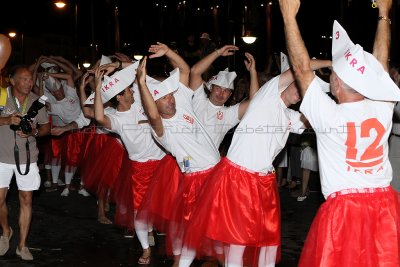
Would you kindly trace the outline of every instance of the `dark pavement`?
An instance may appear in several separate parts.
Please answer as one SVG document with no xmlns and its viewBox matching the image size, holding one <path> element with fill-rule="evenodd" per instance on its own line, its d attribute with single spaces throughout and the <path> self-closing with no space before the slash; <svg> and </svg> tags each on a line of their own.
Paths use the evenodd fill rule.
<svg viewBox="0 0 400 267">
<path fill-rule="evenodd" d="M 8 196 L 9 218 L 10 225 L 14 230 L 14 235 L 10 243 L 10 248 L 6 255 L 0 258 L 0 267 L 31 266 L 138 266 L 137 262 L 142 252 L 138 239 L 123 238 L 123 230 L 112 225 L 103 225 L 97 222 L 97 209 L 95 197 L 84 197 L 80 195 L 76 191 L 72 191 L 68 197 L 60 197 L 61 186 L 58 191 L 47 193 L 43 187 L 34 194 L 33 207 L 33 218 L 29 237 L 27 243 L 34 257 L 34 262 L 24 262 L 17 257 L 15 253 L 19 235 L 18 222 L 18 212 L 19 206 L 16 186 L 14 182 Z M 282 260 L 277 267 L 290 267 L 297 266 L 298 259 L 307 233 L 313 218 L 319 206 L 324 201 L 320 191 L 318 177 L 312 177 L 310 181 L 311 194 L 304 202 L 297 202 L 293 194 L 286 189 L 281 190 L 282 232 Z M 164 236 L 156 236 L 156 246 L 153 248 L 151 266 L 172 266 L 172 260 L 166 257 L 164 251 Z M 193 266 L 218 266 L 196 261 Z M 110 207 L 109 218 L 113 218 L 114 206 Z M 78 180 L 72 181 L 77 184 Z"/>
</svg>

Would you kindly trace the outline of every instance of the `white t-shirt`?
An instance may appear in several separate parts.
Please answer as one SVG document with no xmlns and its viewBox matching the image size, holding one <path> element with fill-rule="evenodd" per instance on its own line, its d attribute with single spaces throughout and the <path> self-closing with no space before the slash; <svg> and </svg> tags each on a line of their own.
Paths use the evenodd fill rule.
<svg viewBox="0 0 400 267">
<path fill-rule="evenodd" d="M 89 125 L 90 123 L 90 119 L 86 118 L 83 113 L 82 111 L 81 111 L 78 117 L 78 118 L 75 119 L 76 124 L 77 122 L 78 128 L 79 129 L 80 129 Z"/>
<path fill-rule="evenodd" d="M 345 189 L 354 188 L 369 188 L 388 187 L 392 179 L 392 169 L 388 157 L 388 140 L 391 128 L 394 103 L 366 99 L 362 101 L 349 103 L 337 104 L 321 90 L 319 83 L 314 78 L 305 95 L 300 109 L 312 125 L 317 136 L 317 144 L 322 191 L 326 199 L 332 193 Z"/>
<path fill-rule="evenodd" d="M 104 127 L 99 125 L 97 125 L 96 129 L 96 133 L 99 134 L 107 134 L 111 132 L 111 131 Z M 104 115 L 109 117 L 109 115 L 112 115 L 116 113 L 116 109 L 112 107 L 108 106 L 109 107 L 104 108 Z"/>
<path fill-rule="evenodd" d="M 203 126 L 199 120 L 195 115 L 191 104 L 192 91 L 180 83 L 179 88 L 174 94 L 176 105 L 176 113 L 171 119 L 162 119 L 164 130 L 163 137 L 157 137 L 153 130 L 153 134 L 159 143 L 167 149 L 176 159 L 180 167 L 181 167 L 184 172 L 183 163 L 184 158 L 189 157 L 190 165 L 190 172 L 195 172 L 208 169 L 214 166 L 219 162 L 220 158 L 218 150 Z"/>
<path fill-rule="evenodd" d="M 123 112 L 116 111 L 115 114 L 111 114 L 107 115 L 111 122 L 111 131 L 120 135 L 122 141 L 128 152 L 129 157 L 131 161 L 145 162 L 149 160 L 159 160 L 163 158 L 165 154 L 152 138 L 150 125 L 147 123 L 138 123 L 142 120 L 143 116 L 136 104 L 132 104 L 130 110 Z"/>
<path fill-rule="evenodd" d="M 65 85 L 64 92 L 65 90 L 65 98 L 61 100 L 51 104 L 51 112 L 48 113 L 53 116 L 52 120 L 52 124 L 56 126 L 64 126 L 72 122 L 77 119 L 82 111 L 81 110 L 79 99 L 74 88 Z"/>
<path fill-rule="evenodd" d="M 241 121 L 235 131 L 227 156 L 230 160 L 239 165 L 255 172 L 266 173 L 272 169 L 272 163 L 276 157 L 286 144 L 290 132 L 301 133 L 304 131 L 304 124 L 300 121 L 301 114 L 286 107 L 281 98 L 279 91 L 279 75 L 261 87 L 251 101 L 247 110 Z"/>
<path fill-rule="evenodd" d="M 205 127 L 212 140 L 213 140 L 217 148 L 219 147 L 225 136 L 227 132 L 239 123 L 239 107 L 240 103 L 233 106 L 228 107 L 224 106 L 216 106 L 211 103 L 208 98 L 204 90 L 203 83 L 198 89 L 194 91 L 193 100 L 192 98 L 194 112 Z"/>
</svg>

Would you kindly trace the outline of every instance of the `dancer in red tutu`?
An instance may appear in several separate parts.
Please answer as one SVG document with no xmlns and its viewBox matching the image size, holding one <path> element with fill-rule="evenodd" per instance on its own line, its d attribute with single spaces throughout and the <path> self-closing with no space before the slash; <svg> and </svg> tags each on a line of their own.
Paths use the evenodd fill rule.
<svg viewBox="0 0 400 267">
<path fill-rule="evenodd" d="M 128 167 L 127 176 L 131 178 L 132 182 L 133 200 L 132 198 L 134 212 L 136 213 L 151 181 L 152 176 L 160 161 L 166 155 L 154 141 L 151 135 L 151 131 L 142 110 L 141 106 L 135 104 L 132 89 L 138 63 L 130 65 L 111 76 L 105 76 L 103 81 L 104 70 L 110 67 L 106 65 L 95 70 L 96 89 L 94 98 L 95 118 L 99 124 L 120 135 L 122 141 L 128 152 L 130 163 Z M 148 239 L 148 228 L 144 231 L 138 231 L 135 224 L 136 233 L 143 249 L 143 253 L 138 262 L 140 264 L 149 264 L 150 260 L 150 249 Z M 116 105 L 116 114 L 105 115 L 103 103 L 110 101 Z M 115 67 L 123 63 L 121 62 L 109 63 Z"/>
<path fill-rule="evenodd" d="M 225 243 L 225 266 L 243 266 L 243 254 L 246 247 L 259 249 L 258 266 L 274 266 L 278 247 L 280 243 L 280 216 L 279 197 L 277 189 L 275 174 L 272 164 L 273 160 L 284 146 L 290 132 L 302 133 L 305 119 L 299 113 L 287 108 L 291 105 L 297 103 L 300 99 L 295 86 L 293 73 L 289 70 L 267 82 L 256 94 L 258 88 L 257 75 L 251 76 L 251 91 L 254 95 L 245 114 L 236 130 L 227 156 L 217 165 L 204 185 L 193 215 L 193 220 L 189 222 L 184 240 L 185 244 L 179 266 L 189 266 L 193 260 L 196 252 L 202 252 L 205 245 L 220 242 Z M 318 68 L 322 62 L 316 61 L 314 67 Z M 250 65 L 255 64 L 254 60 L 249 60 Z"/>
<path fill-rule="evenodd" d="M 335 266 L 400 266 L 400 208 L 397 194 L 390 185 L 392 178 L 392 169 L 388 159 L 388 141 L 392 124 L 394 101 L 400 101 L 400 90 L 387 74 L 390 42 L 390 19 L 388 18 L 392 0 L 376 0 L 379 12 L 373 54 L 363 51 L 362 47 L 353 43 L 343 28 L 335 20 L 332 37 L 332 57 L 331 92 L 336 97 L 336 102 L 323 93 L 310 67 L 310 59 L 299 30 L 296 19 L 300 4 L 299 0 L 280 0 L 289 55 L 303 99 L 300 109 L 314 128 L 317 136 L 317 145 L 319 157 L 322 192 L 327 200 L 320 208 L 313 222 L 304 245 L 299 264 L 305 267 L 322 266 L 326 267 Z"/>
<path fill-rule="evenodd" d="M 187 87 L 189 79 L 190 68 L 181 57 L 162 43 L 158 43 L 150 47 L 149 51 L 155 54 L 150 57 L 167 56 L 173 66 L 180 68 L 174 70 L 168 78 L 161 82 L 146 76 L 146 57 L 138 69 L 137 78 L 142 98 L 143 105 L 153 130 L 153 137 L 173 155 L 184 173 L 182 181 L 179 185 L 174 203 L 174 210 L 172 211 L 169 234 L 173 242 L 172 246 L 176 266 L 181 253 L 184 227 L 190 219 L 195 202 L 202 186 L 208 175 L 220 159 L 218 150 L 202 124 L 195 115 L 192 105 L 192 98 L 193 92 Z"/>
</svg>

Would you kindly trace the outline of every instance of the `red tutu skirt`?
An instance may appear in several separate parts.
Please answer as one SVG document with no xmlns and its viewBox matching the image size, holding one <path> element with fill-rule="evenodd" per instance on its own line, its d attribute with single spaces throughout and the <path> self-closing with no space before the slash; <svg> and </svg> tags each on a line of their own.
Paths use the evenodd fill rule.
<svg viewBox="0 0 400 267">
<path fill-rule="evenodd" d="M 280 217 L 279 196 L 276 183 L 275 174 L 264 175 L 252 172 L 243 168 L 224 158 L 216 167 L 203 187 L 202 192 L 197 203 L 192 219 L 187 226 L 184 239 L 184 243 L 189 247 L 197 249 L 199 253 L 210 250 L 200 246 L 210 243 L 209 240 L 219 241 L 225 243 L 254 247 L 273 246 L 280 246 Z"/>
<path fill-rule="evenodd" d="M 80 164 L 80 171 L 83 183 L 85 184 L 93 184 L 96 182 L 92 180 L 97 180 L 97 175 L 98 173 L 95 167 L 94 163 L 101 154 L 102 156 L 102 151 L 104 144 L 115 138 L 107 134 L 93 134 L 95 135 L 88 140 L 91 140 L 86 152 L 84 150 L 85 156 L 85 161 Z"/>
<path fill-rule="evenodd" d="M 173 207 L 173 203 L 176 197 L 177 190 L 182 177 L 182 174 L 178 165 L 174 157 L 170 155 L 166 155 L 161 161 L 154 173 L 151 183 L 143 200 L 138 212 L 137 219 L 152 222 L 155 229 L 159 231 L 165 232 L 167 223 L 170 220 Z"/>
<path fill-rule="evenodd" d="M 322 204 L 313 222 L 304 245 L 299 264 L 305 267 L 321 266 L 328 267 L 333 266 L 394 267 L 400 266 L 400 207 L 398 194 L 390 187 L 385 188 L 363 189 L 349 189 L 334 193 L 329 196 L 326 202 Z"/>
<path fill-rule="evenodd" d="M 85 179 L 85 188 L 89 191 L 94 194 L 99 198 L 104 198 L 108 191 L 113 189 L 116 180 L 117 180 L 120 170 L 122 164 L 122 160 L 125 153 L 125 149 L 121 143 L 115 138 L 111 137 L 102 147 L 101 153 L 97 154 L 97 157 L 94 161 L 92 167 L 91 176 Z"/>
<path fill-rule="evenodd" d="M 183 178 L 179 186 L 174 203 L 174 209 L 171 216 L 171 220 L 177 222 L 181 222 L 185 224 L 189 221 L 192 216 L 194 208 L 200 193 L 205 182 L 214 168 L 210 168 L 210 169 L 193 173 L 183 174 Z"/>
<path fill-rule="evenodd" d="M 92 127 L 90 127 L 85 129 L 81 132 L 84 134 L 82 146 L 81 151 L 81 159 L 82 161 L 80 165 L 79 166 L 81 170 L 82 168 L 82 162 L 87 160 L 88 156 L 90 152 L 90 145 L 96 135 L 95 129 Z"/>
<path fill-rule="evenodd" d="M 128 175 L 131 179 L 132 183 L 133 201 L 133 206 L 134 210 L 138 210 L 144 197 L 149 186 L 154 173 L 158 166 L 161 160 L 150 160 L 145 162 L 131 161 L 130 166 L 129 175 Z"/>
<path fill-rule="evenodd" d="M 130 229 L 134 229 L 134 213 L 133 204 L 132 181 L 129 175 L 131 168 L 131 161 L 129 158 L 127 153 L 124 153 L 120 170 L 118 177 L 112 191 L 112 197 L 115 202 L 115 211 L 114 224 L 122 228 Z"/>
<path fill-rule="evenodd" d="M 85 135 L 83 132 L 77 131 L 73 131 L 75 132 L 70 132 L 66 134 L 66 143 L 63 150 L 63 156 L 65 160 L 66 171 L 70 171 L 71 167 L 77 167 L 80 162 L 82 157 L 81 150 L 82 147 L 84 142 Z"/>
<path fill-rule="evenodd" d="M 52 158 L 54 159 L 58 159 L 59 164 L 61 164 L 61 161 L 64 154 L 63 151 L 65 151 L 67 142 L 68 135 L 66 134 L 59 136 L 52 136 L 51 143 Z"/>
</svg>

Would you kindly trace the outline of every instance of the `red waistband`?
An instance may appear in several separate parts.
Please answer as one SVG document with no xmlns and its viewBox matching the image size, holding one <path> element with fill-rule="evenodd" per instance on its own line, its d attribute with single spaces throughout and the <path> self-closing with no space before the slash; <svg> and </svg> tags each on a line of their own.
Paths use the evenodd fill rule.
<svg viewBox="0 0 400 267">
<path fill-rule="evenodd" d="M 352 188 L 346 189 L 336 192 L 333 193 L 328 196 L 327 200 L 334 198 L 338 196 L 352 194 L 367 194 L 374 193 L 387 192 L 391 191 L 391 186 L 387 186 L 389 187 L 379 188 Z"/>
<path fill-rule="evenodd" d="M 266 176 L 275 174 L 275 170 L 272 166 L 272 170 L 267 173 L 260 172 L 256 172 L 247 168 L 241 166 L 231 161 L 226 157 L 225 157 L 221 160 L 224 160 L 230 165 L 241 170 L 260 176 Z"/>
</svg>

